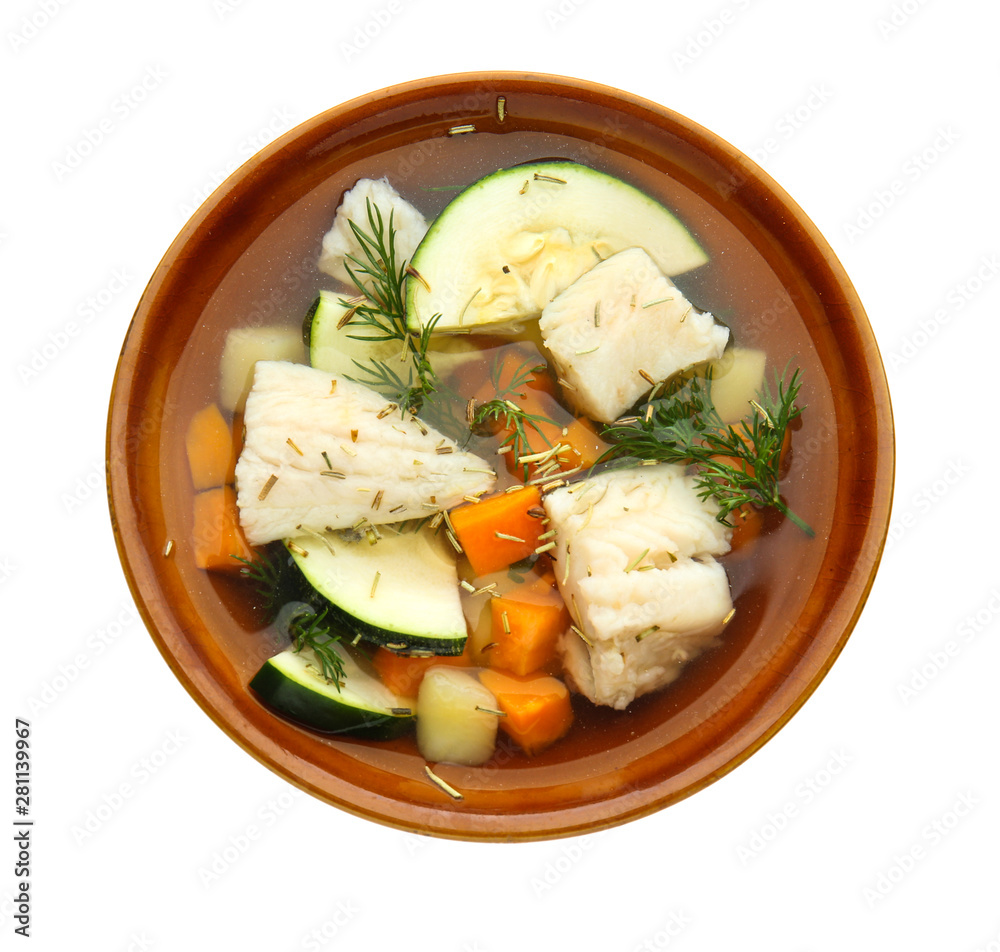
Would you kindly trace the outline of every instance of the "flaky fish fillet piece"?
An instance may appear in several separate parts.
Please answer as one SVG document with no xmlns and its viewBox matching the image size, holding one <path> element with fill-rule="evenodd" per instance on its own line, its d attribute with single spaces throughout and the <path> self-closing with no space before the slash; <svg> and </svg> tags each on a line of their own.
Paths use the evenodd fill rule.
<svg viewBox="0 0 1000 952">
<path fill-rule="evenodd" d="M 457 505 L 465 497 L 490 490 L 497 479 L 493 470 L 482 458 L 459 449 L 456 443 L 426 424 L 406 416 L 376 392 L 340 376 L 300 364 L 278 361 L 258 361 L 246 403 L 244 446 L 236 466 L 237 497 L 241 527 L 252 546 L 305 533 L 356 526 L 361 520 L 374 525 L 420 518 Z"/>
<path fill-rule="evenodd" d="M 371 234 L 372 228 L 368 215 L 368 202 L 381 213 L 383 225 L 388 231 L 391 216 L 397 266 L 410 259 L 429 226 L 422 213 L 399 195 L 386 178 L 376 180 L 360 179 L 344 195 L 330 228 L 323 238 L 318 264 L 320 270 L 347 284 L 352 284 L 348 268 L 360 277 L 360 267 L 352 257 L 364 262 L 368 260 L 365 252 L 350 226 L 352 221 L 366 233 Z"/>
<path fill-rule="evenodd" d="M 556 580 L 577 628 L 564 634 L 561 643 L 565 671 L 572 685 L 594 703 L 623 709 L 637 697 L 667 685 L 679 675 L 685 663 L 715 643 L 733 606 L 725 570 L 715 557 L 729 551 L 730 530 L 716 520 L 714 507 L 699 498 L 692 480 L 679 466 L 663 464 L 610 471 L 551 492 L 542 501 L 556 535 Z"/>
<path fill-rule="evenodd" d="M 596 421 L 611 423 L 640 399 L 657 382 L 692 364 L 721 356 L 729 338 L 728 329 L 716 323 L 711 314 L 696 309 L 642 248 L 630 248 L 613 254 L 582 275 L 544 308 L 539 323 L 544 343 L 550 349 L 570 398 L 578 410 Z"/>
</svg>

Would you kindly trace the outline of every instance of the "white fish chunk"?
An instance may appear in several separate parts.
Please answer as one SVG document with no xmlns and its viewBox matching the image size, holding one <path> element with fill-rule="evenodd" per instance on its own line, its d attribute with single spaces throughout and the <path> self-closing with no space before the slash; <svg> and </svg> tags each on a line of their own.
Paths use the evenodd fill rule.
<svg viewBox="0 0 1000 952">
<path fill-rule="evenodd" d="M 371 234 L 367 205 L 369 200 L 381 213 L 384 226 L 388 232 L 390 214 L 395 235 L 395 250 L 397 267 L 410 259 L 429 227 L 422 213 L 399 195 L 386 178 L 375 180 L 362 178 L 345 194 L 336 212 L 332 226 L 323 239 L 318 265 L 320 270 L 347 284 L 353 284 L 345 266 L 345 259 L 350 255 L 366 262 L 366 257 L 348 222 L 352 221 L 366 233 Z M 348 262 L 355 274 L 359 270 L 357 266 Z"/>
<path fill-rule="evenodd" d="M 696 310 L 642 248 L 629 248 L 614 254 L 592 268 L 543 308 L 539 324 L 544 343 L 551 353 L 563 380 L 569 384 L 568 395 L 578 410 L 595 420 L 609 424 L 638 401 L 657 382 L 694 363 L 720 357 L 728 340 L 728 329 L 716 323 L 710 313 Z"/>
<path fill-rule="evenodd" d="M 404 416 L 380 394 L 338 375 L 307 366 L 281 361 L 258 361 L 246 404 L 244 446 L 236 466 L 237 496 L 241 526 L 252 546 L 301 534 L 355 526 L 361 518 L 374 525 L 420 518 L 457 505 L 465 496 L 491 490 L 497 477 L 486 461 L 458 448 L 456 443 L 428 425 Z"/>
<path fill-rule="evenodd" d="M 680 466 L 661 464 L 606 472 L 553 491 L 542 500 L 555 532 L 556 580 L 581 636 L 570 629 L 561 639 L 564 667 L 572 686 L 595 703 L 623 710 L 634 698 L 667 685 L 679 675 L 685 663 L 715 643 L 733 604 L 724 567 L 714 559 L 729 550 L 730 530 L 715 519 L 716 508 L 698 497 L 693 481 Z"/>
</svg>

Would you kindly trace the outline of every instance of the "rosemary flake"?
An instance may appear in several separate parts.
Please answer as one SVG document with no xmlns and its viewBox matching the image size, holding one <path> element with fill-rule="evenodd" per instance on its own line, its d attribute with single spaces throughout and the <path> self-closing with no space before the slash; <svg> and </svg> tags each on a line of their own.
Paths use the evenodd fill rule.
<svg viewBox="0 0 1000 952">
<path fill-rule="evenodd" d="M 501 539 L 518 543 L 525 544 L 526 540 L 522 538 L 496 530 L 495 531 L 495 537 Z"/>
<path fill-rule="evenodd" d="M 278 479 L 277 475 L 271 474 L 260 491 L 258 497 L 258 501 L 263 501 L 269 493 Z"/>
<path fill-rule="evenodd" d="M 414 268 L 409 264 L 407 264 L 404 270 L 406 274 L 413 277 L 421 283 L 429 294 L 431 292 L 431 287 L 425 278 Z"/>
<path fill-rule="evenodd" d="M 428 765 L 425 765 L 425 772 L 428 778 L 440 789 L 449 796 L 454 799 L 459 801 L 464 799 L 464 795 L 458 791 L 445 781 L 434 773 Z"/>
<path fill-rule="evenodd" d="M 625 570 L 626 573 L 633 570 L 648 556 L 650 549 L 647 547 L 637 558 L 633 560 Z"/>
</svg>

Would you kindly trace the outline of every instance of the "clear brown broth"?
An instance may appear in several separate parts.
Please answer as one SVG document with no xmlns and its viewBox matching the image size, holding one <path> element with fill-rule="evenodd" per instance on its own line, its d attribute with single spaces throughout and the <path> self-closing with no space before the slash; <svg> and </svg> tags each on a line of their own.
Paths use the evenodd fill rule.
<svg viewBox="0 0 1000 952">
<path fill-rule="evenodd" d="M 573 777 L 586 778 L 590 756 L 621 746 L 623 766 L 645 744 L 677 743 L 684 747 L 683 762 L 700 741 L 691 723 L 704 726 L 741 692 L 753 689 L 753 671 L 778 660 L 788 618 L 796 619 L 810 589 L 796 580 L 815 577 L 822 560 L 830 525 L 837 468 L 835 409 L 830 387 L 796 302 L 759 249 L 707 197 L 644 163 L 597 145 L 557 134 L 516 132 L 436 138 L 393 149 L 344 166 L 282 213 L 258 236 L 216 287 L 171 376 L 161 440 L 162 481 L 166 487 L 188 487 L 183 433 L 192 414 L 217 398 L 219 362 L 226 334 L 231 328 L 277 324 L 297 326 L 320 289 L 338 287 L 315 267 L 321 240 L 344 193 L 359 178 L 384 176 L 431 220 L 462 187 L 499 168 L 545 158 L 572 159 L 626 179 L 656 197 L 682 219 L 709 253 L 709 264 L 675 280 L 691 301 L 730 325 L 735 342 L 767 351 L 769 374 L 788 365 L 802 367 L 804 383 L 799 402 L 807 407 L 793 438 L 791 464 L 782 488 L 788 504 L 817 531 L 812 541 L 788 521 L 771 520 L 750 557 L 724 558 L 737 610 L 720 645 L 690 664 L 677 682 L 658 693 L 636 700 L 625 713 L 596 707 L 575 697 L 576 722 L 570 736 L 532 760 L 503 743 L 491 763 L 472 773 L 469 783 L 502 787 L 503 771 L 518 769 L 518 785 L 568 785 L 563 795 L 571 801 Z M 181 549 L 177 555 L 199 612 L 244 685 L 281 643 L 275 631 L 261 628 L 259 613 L 243 581 L 197 570 Z M 413 774 L 423 763 L 411 737 L 377 744 L 332 737 L 324 742 L 351 751 L 351 757 L 396 774 Z M 191 490 L 163 500 L 170 537 L 191 536 Z M 561 764 L 558 780 L 543 768 Z"/>
</svg>

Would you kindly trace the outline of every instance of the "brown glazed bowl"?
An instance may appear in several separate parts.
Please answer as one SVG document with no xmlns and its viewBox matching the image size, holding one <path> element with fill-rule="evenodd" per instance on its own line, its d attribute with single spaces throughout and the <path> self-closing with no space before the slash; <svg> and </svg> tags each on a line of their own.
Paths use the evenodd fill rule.
<svg viewBox="0 0 1000 952">
<path fill-rule="evenodd" d="M 778 185 L 731 145 L 669 109 L 593 83 L 545 75 L 474 73 L 419 80 L 364 96 L 303 123 L 241 166 L 199 209 L 166 253 L 143 293 L 122 350 L 111 399 L 107 441 L 109 503 L 121 562 L 144 622 L 168 665 L 204 711 L 248 753 L 301 789 L 344 810 L 402 829 L 471 840 L 527 840 L 577 834 L 613 826 L 672 804 L 727 774 L 775 734 L 810 696 L 846 644 L 873 583 L 888 528 L 894 471 L 894 437 L 886 379 L 870 325 L 846 273 L 812 222 Z M 184 452 L 184 431 L 192 411 L 214 399 L 221 342 L 230 326 L 299 321 L 321 285 L 315 255 L 343 191 L 358 178 L 387 176 L 405 196 L 430 202 L 433 215 L 451 195 L 439 187 L 470 182 L 496 167 L 549 156 L 569 156 L 619 174 L 673 205 L 725 271 L 722 290 L 694 282 L 687 296 L 719 315 L 736 301 L 746 316 L 743 336 L 772 348 L 779 365 L 797 357 L 805 371 L 803 424 L 794 436 L 785 498 L 817 531 L 813 540 L 785 520 L 774 533 L 766 570 L 748 577 L 735 565 L 737 613 L 721 645 L 691 664 L 674 686 L 636 701 L 625 713 L 577 707 L 578 729 L 533 760 L 501 745 L 493 761 L 478 769 L 437 765 L 436 772 L 465 796 L 456 802 L 429 781 L 410 740 L 370 743 L 315 734 L 273 714 L 248 690 L 247 683 L 276 644 L 239 610 L 242 581 L 197 570 L 190 551 L 192 490 Z"/>
</svg>

